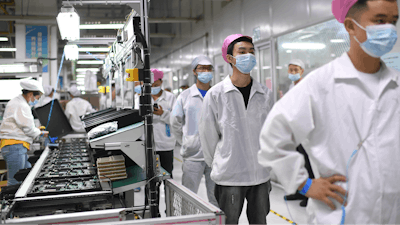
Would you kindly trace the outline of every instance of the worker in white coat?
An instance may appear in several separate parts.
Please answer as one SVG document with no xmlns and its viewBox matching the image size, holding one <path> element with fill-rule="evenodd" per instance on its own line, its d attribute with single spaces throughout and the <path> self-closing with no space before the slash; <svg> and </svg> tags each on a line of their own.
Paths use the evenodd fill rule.
<svg viewBox="0 0 400 225">
<path fill-rule="evenodd" d="M 44 91 L 42 85 L 38 81 L 30 79 L 25 79 L 20 82 L 22 89 L 22 94 L 12 99 L 7 103 L 0 129 L 0 145 L 1 153 L 7 164 L 7 172 L 8 180 L 7 185 L 15 185 L 20 183 L 14 177 L 18 170 L 32 167 L 28 160 L 27 151 L 29 151 L 31 145 L 35 139 L 42 135 L 46 137 L 48 136 L 48 131 L 40 131 L 40 128 L 35 127 L 34 120 L 31 109 L 38 101 L 38 100 Z"/>
<path fill-rule="evenodd" d="M 171 120 L 171 130 L 181 147 L 180 153 L 183 158 L 183 164 L 182 168 L 183 172 L 182 177 L 182 184 L 195 193 L 197 193 L 203 174 L 205 177 L 206 185 L 209 202 L 216 206 L 218 206 L 214 193 L 215 183 L 210 179 L 211 167 L 205 163 L 200 141 L 198 126 L 200 119 L 203 102 L 203 99 L 210 87 L 210 83 L 213 77 L 213 68 L 211 60 L 206 56 L 198 56 L 193 60 L 191 65 L 193 72 L 197 79 L 197 82 L 188 89 L 184 91 L 179 95 L 172 111 Z"/>
<path fill-rule="evenodd" d="M 400 224 L 400 170 L 397 165 L 400 160 L 400 72 L 386 66 L 380 57 L 392 50 L 397 39 L 396 24 L 398 17 L 398 9 L 397 2 L 388 0 L 377 1 L 333 0 L 332 5 L 333 14 L 339 22 L 343 23 L 350 37 L 350 50 L 340 57 L 311 73 L 290 91 L 274 106 L 265 123 L 260 137 L 261 149 L 258 155 L 260 164 L 271 167 L 288 193 L 293 193 L 297 190 L 310 198 L 307 208 L 310 223 L 319 224 Z M 315 168 L 320 174 L 320 178 L 310 179 L 304 166 L 304 157 L 294 149 L 301 143 L 316 166 Z"/>
<path fill-rule="evenodd" d="M 80 118 L 82 116 L 88 113 L 96 112 L 95 111 L 92 107 L 92 105 L 86 100 L 78 97 L 81 95 L 80 89 L 79 91 L 76 86 L 72 86 L 68 91 L 72 99 L 72 100 L 67 103 L 65 113 L 74 131 L 79 132 L 85 132 L 82 122 Z"/>
<path fill-rule="evenodd" d="M 45 85 L 44 87 L 43 85 L 44 93 L 44 97 L 42 97 L 39 101 L 39 103 L 34 106 L 35 108 L 43 106 L 52 101 L 54 92 L 54 88 L 53 87 L 49 85 Z"/>
<path fill-rule="evenodd" d="M 303 61 L 299 59 L 291 59 L 288 66 L 288 77 L 292 82 L 289 88 L 289 90 L 291 89 L 301 81 L 304 77 L 305 65 Z"/>
<path fill-rule="evenodd" d="M 237 224 L 246 198 L 247 200 L 247 216 L 250 224 L 266 224 L 266 217 L 270 210 L 269 193 L 271 188 L 270 179 L 270 169 L 262 167 L 257 160 L 257 153 L 260 149 L 259 142 L 259 137 L 262 125 L 273 104 L 272 91 L 251 78 L 250 73 L 257 63 L 254 54 L 254 46 L 251 38 L 240 34 L 235 34 L 227 37 L 223 43 L 222 52 L 223 59 L 233 67 L 233 74 L 228 76 L 209 90 L 204 98 L 199 128 L 201 144 L 205 161 L 212 169 L 211 178 L 216 183 L 215 192 L 219 207 L 223 210 L 227 218 L 225 224 Z"/>
</svg>

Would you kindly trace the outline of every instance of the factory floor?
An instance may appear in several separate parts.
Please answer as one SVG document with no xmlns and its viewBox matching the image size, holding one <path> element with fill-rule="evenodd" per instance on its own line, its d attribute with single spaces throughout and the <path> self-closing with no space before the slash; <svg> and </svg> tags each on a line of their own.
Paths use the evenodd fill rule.
<svg viewBox="0 0 400 225">
<path fill-rule="evenodd" d="M 270 196 L 271 210 L 277 214 L 270 212 L 267 217 L 267 224 L 290 224 L 289 220 L 290 220 L 298 224 L 307 224 L 307 218 L 306 211 L 305 207 L 299 207 L 300 200 L 294 201 L 288 201 L 286 206 L 283 196 L 284 196 L 284 192 L 281 186 L 275 183 L 272 183 L 272 190 Z M 173 176 L 175 180 L 181 183 L 182 177 L 182 158 L 179 153 L 180 146 L 175 149 L 174 154 L 174 165 Z M 165 198 L 164 187 L 162 184 L 160 190 L 161 191 L 160 200 L 160 212 L 163 218 L 166 216 L 165 211 L 166 207 L 165 202 Z M 205 185 L 205 181 L 204 177 L 203 177 L 197 194 L 203 199 L 207 200 L 207 194 Z M 136 192 L 134 200 L 136 205 L 143 205 L 144 201 L 144 193 L 143 186 L 141 192 Z M 246 213 L 246 207 L 247 203 L 245 202 L 239 222 L 241 224 L 248 224 Z M 289 206 L 290 213 L 287 211 Z"/>
</svg>

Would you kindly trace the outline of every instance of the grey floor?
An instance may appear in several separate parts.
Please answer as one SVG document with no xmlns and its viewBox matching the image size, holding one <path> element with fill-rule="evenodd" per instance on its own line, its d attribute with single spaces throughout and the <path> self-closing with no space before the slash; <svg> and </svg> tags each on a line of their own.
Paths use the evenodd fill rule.
<svg viewBox="0 0 400 225">
<path fill-rule="evenodd" d="M 277 213 L 293 221 L 298 224 L 307 224 L 307 219 L 306 212 L 305 208 L 299 206 L 300 201 L 287 201 L 287 206 L 283 198 L 284 192 L 281 186 L 273 182 L 272 190 L 270 194 L 271 209 Z M 174 152 L 174 165 L 173 176 L 175 180 L 181 183 L 182 177 L 182 158 L 179 153 L 179 146 Z M 290 223 L 278 216 L 271 212 L 267 217 L 267 223 L 270 224 L 290 224 Z M 162 217 L 165 217 L 165 199 L 164 188 L 162 184 L 161 190 L 160 201 L 160 210 Z M 207 200 L 207 195 L 205 185 L 205 179 L 203 178 L 200 185 L 199 190 L 197 194 L 203 199 Z M 144 193 L 143 189 L 139 192 L 135 193 L 135 205 L 143 205 L 144 201 Z M 248 224 L 246 213 L 246 207 L 247 203 L 246 202 L 240 217 L 240 224 Z M 290 212 L 291 213 L 287 212 L 289 207 Z"/>
</svg>

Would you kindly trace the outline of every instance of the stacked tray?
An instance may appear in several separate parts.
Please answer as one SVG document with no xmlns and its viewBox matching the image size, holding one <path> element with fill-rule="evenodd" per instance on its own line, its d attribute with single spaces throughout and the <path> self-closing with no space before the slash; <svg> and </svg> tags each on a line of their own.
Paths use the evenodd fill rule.
<svg viewBox="0 0 400 225">
<path fill-rule="evenodd" d="M 97 161 L 97 169 L 99 177 L 102 182 L 107 181 L 114 181 L 124 179 L 128 178 L 127 177 L 125 162 L 125 160 L 124 156 L 120 155 L 115 155 L 117 156 L 112 156 L 104 158 L 98 158 Z"/>
</svg>

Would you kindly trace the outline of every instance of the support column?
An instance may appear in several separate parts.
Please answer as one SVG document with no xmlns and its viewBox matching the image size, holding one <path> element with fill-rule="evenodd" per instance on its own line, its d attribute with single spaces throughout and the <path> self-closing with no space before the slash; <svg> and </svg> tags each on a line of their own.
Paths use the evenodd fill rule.
<svg viewBox="0 0 400 225">
<path fill-rule="evenodd" d="M 57 58 L 58 54 L 57 37 L 57 33 L 58 31 L 57 26 L 51 26 L 50 29 L 51 38 L 50 43 L 51 47 L 50 48 L 51 50 L 49 59 L 50 58 L 55 59 L 57 60 L 51 60 L 49 61 L 50 67 L 50 85 L 54 88 L 57 82 L 58 64 L 58 60 Z"/>
<path fill-rule="evenodd" d="M 16 60 L 19 61 L 24 61 L 26 56 L 26 37 L 25 33 L 26 27 L 25 29 L 25 24 L 15 24 L 15 45 L 17 49 L 16 54 Z"/>
</svg>

